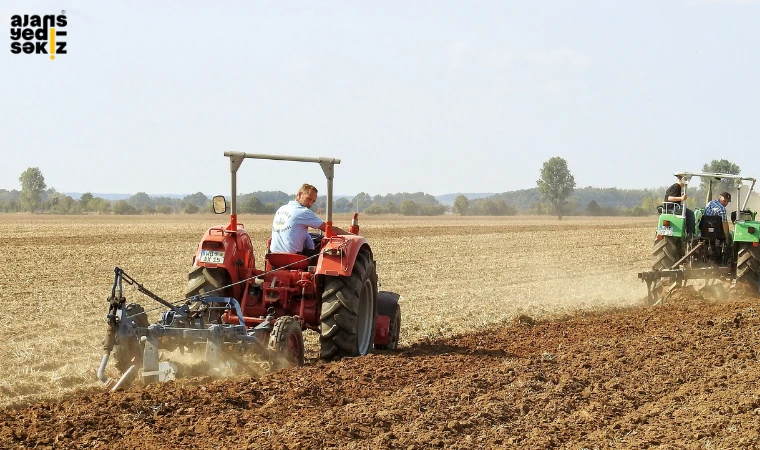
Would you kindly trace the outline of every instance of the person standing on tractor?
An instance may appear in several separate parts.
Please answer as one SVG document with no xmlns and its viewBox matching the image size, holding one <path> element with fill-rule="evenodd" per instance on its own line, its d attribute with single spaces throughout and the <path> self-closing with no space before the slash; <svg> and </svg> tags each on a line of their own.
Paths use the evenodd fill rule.
<svg viewBox="0 0 760 450">
<path fill-rule="evenodd" d="M 685 184 L 682 175 L 676 175 L 678 178 L 678 182 L 670 186 L 666 191 L 664 201 L 667 202 L 683 202 L 682 206 L 685 210 L 685 222 L 686 232 L 691 239 L 695 232 L 695 217 L 694 212 L 686 207 L 687 195 L 683 191 Z"/>
<path fill-rule="evenodd" d="M 308 231 L 309 227 L 326 231 L 326 223 L 310 210 L 317 199 L 318 189 L 312 185 L 304 183 L 300 188 L 294 200 L 280 207 L 275 214 L 273 221 L 270 247 L 270 251 L 274 253 L 299 253 L 308 256 L 312 256 L 316 254 L 314 243 Z M 332 230 L 339 235 L 345 235 L 350 233 L 333 225 Z"/>
<path fill-rule="evenodd" d="M 730 239 L 728 222 L 727 220 L 726 207 L 731 200 L 731 194 L 727 192 L 723 192 L 715 199 L 708 203 L 704 212 L 705 217 L 709 215 L 714 216 L 720 216 L 722 220 L 724 234 L 727 243 Z"/>
</svg>

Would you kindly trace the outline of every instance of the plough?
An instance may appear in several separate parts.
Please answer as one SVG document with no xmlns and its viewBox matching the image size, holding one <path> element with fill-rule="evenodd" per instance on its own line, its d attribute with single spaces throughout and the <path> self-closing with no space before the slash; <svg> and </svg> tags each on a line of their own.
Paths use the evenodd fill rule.
<svg viewBox="0 0 760 450">
<path fill-rule="evenodd" d="M 98 378 L 114 390 L 126 387 L 134 381 L 141 368 L 144 383 L 173 380 L 179 371 L 177 364 L 159 361 L 159 343 L 163 343 L 162 349 L 171 351 L 177 349 L 183 352 L 205 348 L 204 359 L 210 375 L 224 375 L 236 358 L 252 352 L 273 364 L 280 358 L 289 358 L 283 352 L 284 348 L 268 348 L 265 342 L 279 322 L 292 321 L 293 317 L 285 316 L 275 319 L 273 310 L 257 327 L 247 328 L 242 319 L 243 315 L 238 301 L 232 297 L 199 296 L 186 299 L 180 307 L 161 298 L 138 283 L 121 269 L 116 266 L 111 294 L 108 298 L 109 308 L 107 316 L 108 328 L 103 347 L 104 353 L 98 372 Z M 170 309 L 161 313 L 158 323 L 148 324 L 146 311 L 137 303 L 128 303 L 123 293 L 123 282 L 135 286 L 137 290 Z M 117 380 L 105 377 L 105 368 L 116 345 L 116 366 L 124 374 Z M 238 324 L 208 323 L 205 319 L 225 312 L 233 312 L 239 320 Z"/>
</svg>

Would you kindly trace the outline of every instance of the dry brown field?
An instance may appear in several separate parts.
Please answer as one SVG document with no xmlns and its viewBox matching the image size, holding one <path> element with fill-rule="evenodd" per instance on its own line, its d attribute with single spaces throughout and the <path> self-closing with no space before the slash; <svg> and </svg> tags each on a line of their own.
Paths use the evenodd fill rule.
<svg viewBox="0 0 760 450">
<path fill-rule="evenodd" d="M 374 251 L 382 289 L 402 294 L 402 346 L 477 330 L 508 321 L 522 314 L 537 318 L 574 312 L 640 305 L 646 292 L 635 273 L 647 268 L 650 258 L 649 239 L 653 230 L 653 218 L 565 218 L 560 222 L 554 217 L 471 218 L 456 217 L 415 218 L 363 216 L 361 234 L 368 238 Z M 101 341 L 105 328 L 106 300 L 113 282 L 113 267 L 118 266 L 164 299 L 182 300 L 186 274 L 199 240 L 208 227 L 226 222 L 227 216 L 43 216 L 0 214 L 0 314 L 0 407 L 17 406 L 100 384 L 95 375 L 101 355 Z M 243 215 L 240 219 L 252 235 L 256 248 L 263 249 L 269 234 L 271 217 Z M 125 288 L 128 299 L 150 307 L 159 306 L 130 287 Z M 334 222 L 341 227 L 349 223 L 349 216 L 338 216 Z"/>
</svg>

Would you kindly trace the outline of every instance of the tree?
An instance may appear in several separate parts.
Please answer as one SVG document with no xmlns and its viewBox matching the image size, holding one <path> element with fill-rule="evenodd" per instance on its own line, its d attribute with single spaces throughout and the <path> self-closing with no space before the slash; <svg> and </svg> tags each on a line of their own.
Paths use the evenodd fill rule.
<svg viewBox="0 0 760 450">
<path fill-rule="evenodd" d="M 647 196 L 642 200 L 641 207 L 645 213 L 645 215 L 653 215 L 657 214 L 657 207 L 661 205 L 661 199 L 655 198 L 656 197 Z M 687 201 L 687 207 L 688 205 L 688 200 L 692 200 L 690 197 Z"/>
<path fill-rule="evenodd" d="M 91 201 L 87 202 L 91 211 L 95 211 L 101 214 L 106 214 L 110 211 L 111 207 L 111 203 L 109 201 L 99 197 L 94 197 Z"/>
<path fill-rule="evenodd" d="M 90 201 L 94 199 L 94 195 L 89 192 L 86 192 L 80 197 L 79 202 L 82 211 L 86 211 L 85 212 L 90 210 L 90 206 L 89 205 Z"/>
<path fill-rule="evenodd" d="M 368 207 L 372 204 L 372 197 L 368 194 L 364 192 L 360 192 L 360 193 L 356 195 L 352 201 L 353 205 L 358 205 L 358 209 L 361 211 Z"/>
<path fill-rule="evenodd" d="M 255 196 L 250 196 L 242 205 L 241 209 L 242 213 L 257 214 L 261 213 L 264 207 L 263 203 Z"/>
<path fill-rule="evenodd" d="M 462 215 L 467 215 L 469 207 L 469 200 L 465 196 L 460 194 L 455 198 L 453 208 L 455 214 Z"/>
<path fill-rule="evenodd" d="M 373 204 L 368 207 L 364 209 L 363 213 L 368 215 L 372 215 L 387 214 L 388 212 L 387 208 L 381 206 L 381 205 L 377 204 Z"/>
<path fill-rule="evenodd" d="M 130 205 L 134 207 L 136 213 L 142 212 L 151 207 L 154 207 L 153 201 L 149 195 L 144 192 L 138 192 L 130 197 L 126 200 Z"/>
<path fill-rule="evenodd" d="M 197 193 L 184 197 L 182 201 L 187 202 L 193 203 L 199 207 L 202 208 L 206 206 L 209 200 L 207 196 L 201 192 L 197 192 Z"/>
<path fill-rule="evenodd" d="M 197 204 L 190 202 L 189 204 L 188 202 L 184 208 L 184 212 L 187 214 L 197 214 L 200 209 L 200 208 Z"/>
<path fill-rule="evenodd" d="M 136 208 L 128 203 L 127 200 L 119 200 L 114 202 L 111 209 L 115 214 L 120 215 L 131 215 L 139 213 Z"/>
<path fill-rule="evenodd" d="M 602 215 L 603 211 L 601 207 L 596 201 L 597 200 L 591 200 L 587 206 L 586 209 L 586 214 L 590 216 L 598 216 Z"/>
<path fill-rule="evenodd" d="M 50 212 L 58 214 L 79 214 L 82 210 L 81 205 L 71 197 L 56 192 L 50 200 Z"/>
<path fill-rule="evenodd" d="M 351 212 L 353 207 L 352 202 L 348 198 L 342 197 L 334 202 L 334 212 Z"/>
<path fill-rule="evenodd" d="M 703 166 L 703 172 L 739 175 L 741 171 L 739 166 L 725 159 L 713 160 L 710 163 Z M 725 191 L 732 192 L 736 187 L 732 181 L 733 180 L 722 180 L 718 182 L 713 181 L 713 196 Z M 702 179 L 699 187 L 705 192 L 707 192 L 708 186 L 707 180 Z"/>
<path fill-rule="evenodd" d="M 409 216 L 415 216 L 420 214 L 420 208 L 418 204 L 411 200 L 405 200 L 400 204 L 399 210 L 402 215 Z"/>
<path fill-rule="evenodd" d="M 537 182 L 539 192 L 542 198 L 550 203 L 553 207 L 558 216 L 558 220 L 562 219 L 563 206 L 566 204 L 565 199 L 571 195 L 576 184 L 574 178 L 570 172 L 566 160 L 560 157 L 552 157 L 544 163 L 541 172 L 541 177 Z"/>
<path fill-rule="evenodd" d="M 19 178 L 21 185 L 21 193 L 19 199 L 19 205 L 22 211 L 34 212 L 41 206 L 41 193 L 45 190 L 46 186 L 43 175 L 38 167 L 30 167 L 23 172 Z"/>
<path fill-rule="evenodd" d="M 440 204 L 436 205 L 426 204 L 419 204 L 419 209 L 418 214 L 424 216 L 431 216 L 440 215 L 444 214 L 446 210 L 445 206 Z"/>
</svg>

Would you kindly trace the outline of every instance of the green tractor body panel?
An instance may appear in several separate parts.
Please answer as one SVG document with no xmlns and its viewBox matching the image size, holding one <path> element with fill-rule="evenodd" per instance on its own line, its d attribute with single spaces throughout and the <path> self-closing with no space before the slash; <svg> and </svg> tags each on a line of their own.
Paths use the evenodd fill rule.
<svg viewBox="0 0 760 450">
<path fill-rule="evenodd" d="M 657 235 L 664 236 L 683 237 L 685 234 L 685 218 L 672 214 L 660 214 L 657 232 Z"/>
<path fill-rule="evenodd" d="M 745 242 L 752 243 L 756 243 L 760 242 L 760 222 L 754 221 L 737 221 L 734 226 L 733 239 L 735 243 Z"/>
</svg>

